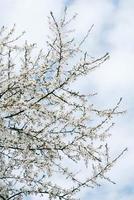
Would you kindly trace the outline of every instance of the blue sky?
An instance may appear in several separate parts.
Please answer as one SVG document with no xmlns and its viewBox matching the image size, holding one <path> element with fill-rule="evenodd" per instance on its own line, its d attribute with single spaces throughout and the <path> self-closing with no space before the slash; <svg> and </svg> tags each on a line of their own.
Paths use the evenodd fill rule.
<svg viewBox="0 0 134 200">
<path fill-rule="evenodd" d="M 77 12 L 78 16 L 74 24 L 76 31 L 76 36 L 77 40 L 82 37 L 93 23 L 95 24 L 94 28 L 91 33 L 89 38 L 83 48 L 87 49 L 92 56 L 97 55 L 102 55 L 106 52 L 110 52 L 111 57 L 110 60 L 99 69 L 91 74 L 81 82 L 77 83 L 76 87 L 86 92 L 90 90 L 97 91 L 98 95 L 94 101 L 100 105 L 114 105 L 120 97 L 123 97 L 122 108 L 127 110 L 127 114 L 118 119 L 115 127 L 112 132 L 113 134 L 110 141 L 109 141 L 114 154 L 119 153 L 124 147 L 128 146 L 128 151 L 126 154 L 111 171 L 109 174 L 117 184 L 114 186 L 108 183 L 101 186 L 103 187 L 92 190 L 88 189 L 81 194 L 81 199 L 86 200 L 90 199 L 95 200 L 130 200 L 134 199 L 134 161 L 133 157 L 134 147 L 134 91 L 134 19 L 134 0 L 57 0 L 4 0 L 0 0 L 0 25 L 12 26 L 12 24 L 16 23 L 18 32 L 25 30 L 27 31 L 26 38 L 33 42 L 37 41 L 40 45 L 45 44 L 46 35 L 50 33 L 47 28 L 47 18 L 50 10 L 54 11 L 55 15 L 60 15 L 63 8 L 67 4 L 70 15 Z"/>
<path fill-rule="evenodd" d="M 67 5 L 67 6 L 73 3 L 74 0 L 64 0 L 65 5 Z"/>
</svg>

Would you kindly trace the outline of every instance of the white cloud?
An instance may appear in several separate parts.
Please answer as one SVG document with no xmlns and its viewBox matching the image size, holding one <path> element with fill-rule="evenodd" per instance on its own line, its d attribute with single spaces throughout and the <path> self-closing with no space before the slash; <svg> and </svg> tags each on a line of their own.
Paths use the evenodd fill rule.
<svg viewBox="0 0 134 200">
<path fill-rule="evenodd" d="M 128 151 L 126 154 L 109 173 L 112 178 L 117 182 L 117 186 L 105 185 L 105 193 L 103 188 L 99 190 L 102 190 L 97 197 L 97 189 L 93 194 L 90 199 L 96 200 L 100 199 L 107 200 L 107 199 L 111 200 L 116 199 L 121 200 L 132 199 L 133 194 L 128 194 L 124 192 L 124 197 L 120 193 L 127 187 L 133 185 L 134 177 L 132 173 L 134 167 L 133 154 L 134 149 L 133 145 L 134 137 L 133 132 L 134 114 L 132 110 L 133 108 L 133 90 L 134 80 L 133 76 L 134 72 L 134 44 L 133 46 L 134 40 L 134 20 L 133 22 L 134 14 L 133 10 L 134 6 L 134 1 L 132 0 L 124 1 L 126 0 L 120 0 L 117 7 L 116 3 L 112 5 L 112 1 L 88 1 L 84 0 L 84 1 L 79 0 L 74 2 L 74 4 L 71 9 L 73 10 L 77 10 L 79 14 L 79 18 L 76 24 L 76 30 L 78 30 L 78 33 L 85 32 L 89 26 L 89 24 L 95 23 L 96 29 L 94 30 L 84 48 L 88 48 L 89 52 L 95 52 L 104 53 L 104 49 L 106 51 L 110 50 L 111 57 L 109 61 L 104 64 L 98 71 L 94 72 L 87 77 L 84 81 L 80 82 L 80 87 L 85 90 L 88 90 L 94 87 L 98 90 L 99 95 L 98 96 L 99 103 L 107 106 L 109 104 L 114 104 L 117 99 L 121 96 L 125 99 L 123 102 L 125 107 L 127 107 L 128 111 L 125 117 L 116 125 L 118 127 L 113 130 L 113 135 L 110 141 L 110 145 L 113 150 L 114 154 L 126 146 L 128 147 Z M 92 193 L 88 192 L 87 196 L 83 196 L 83 199 L 89 199 Z"/>
</svg>

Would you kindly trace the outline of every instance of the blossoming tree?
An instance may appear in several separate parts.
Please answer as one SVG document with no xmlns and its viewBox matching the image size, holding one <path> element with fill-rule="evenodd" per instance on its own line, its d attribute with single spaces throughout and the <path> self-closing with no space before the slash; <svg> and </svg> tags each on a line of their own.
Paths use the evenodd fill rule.
<svg viewBox="0 0 134 200">
<path fill-rule="evenodd" d="M 47 42 L 48 48 L 47 53 L 42 50 L 37 53 L 34 52 L 36 45 L 26 43 L 20 47 L 17 43 L 20 36 L 14 37 L 15 30 L 15 26 L 8 31 L 4 26 L 0 31 L 0 199 L 5 200 L 16 200 L 25 199 L 25 196 L 42 195 L 49 199 L 70 200 L 76 199 L 76 194 L 84 187 L 94 187 L 98 185 L 101 178 L 114 183 L 111 179 L 106 176 L 106 172 L 110 169 L 119 157 L 124 153 L 125 149 L 115 158 L 111 158 L 106 140 L 109 135 L 108 131 L 114 124 L 112 121 L 113 116 L 122 113 L 118 109 L 121 99 L 117 103 L 113 108 L 104 110 L 98 110 L 96 106 L 91 103 L 91 97 L 95 94 L 82 94 L 74 89 L 72 89 L 72 84 L 81 77 L 86 75 L 98 67 L 110 57 L 108 53 L 101 57 L 94 59 L 89 56 L 87 52 L 83 52 L 81 48 L 87 37 L 91 29 L 79 44 L 76 44 L 69 28 L 72 19 L 68 20 L 66 16 L 66 9 L 63 18 L 57 21 L 52 12 L 50 13 L 49 26 L 52 33 Z"/>
</svg>

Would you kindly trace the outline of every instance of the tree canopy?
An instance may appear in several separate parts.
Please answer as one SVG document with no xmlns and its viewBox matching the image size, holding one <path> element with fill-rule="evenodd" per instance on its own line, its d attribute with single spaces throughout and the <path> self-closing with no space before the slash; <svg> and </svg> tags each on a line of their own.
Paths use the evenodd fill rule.
<svg viewBox="0 0 134 200">
<path fill-rule="evenodd" d="M 52 12 L 50 13 L 49 26 L 51 32 L 47 44 L 47 51 L 42 49 L 37 52 L 36 44 L 31 44 L 26 41 L 23 45 L 16 44 L 23 34 L 15 37 L 15 26 L 10 30 L 2 26 L 0 32 L 0 198 L 4 200 L 20 200 L 29 195 L 46 195 L 48 199 L 71 200 L 77 199 L 75 195 L 84 187 L 94 187 L 100 185 L 99 180 L 104 179 L 110 182 L 114 183 L 106 174 L 117 160 L 127 150 L 125 149 L 113 159 L 110 155 L 109 148 L 106 140 L 109 136 L 109 130 L 114 125 L 113 120 L 113 116 L 124 113 L 118 109 L 122 99 L 121 97 L 113 108 L 99 110 L 96 105 L 91 103 L 94 93 L 82 94 L 76 89 L 72 89 L 73 83 L 81 77 L 84 77 L 105 62 L 109 57 L 108 53 L 98 58 L 91 58 L 88 53 L 82 50 L 82 46 L 91 31 L 92 27 L 88 31 L 86 36 L 78 43 L 76 43 L 72 32 L 70 28 L 70 23 L 75 17 L 68 19 L 65 8 L 64 16 L 59 20 L 55 18 Z"/>
</svg>

